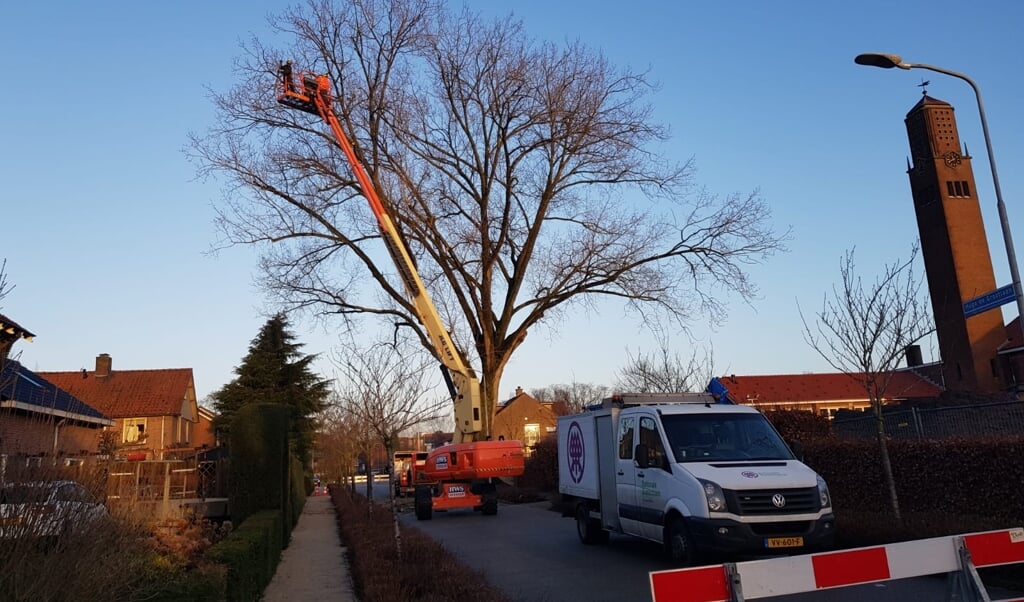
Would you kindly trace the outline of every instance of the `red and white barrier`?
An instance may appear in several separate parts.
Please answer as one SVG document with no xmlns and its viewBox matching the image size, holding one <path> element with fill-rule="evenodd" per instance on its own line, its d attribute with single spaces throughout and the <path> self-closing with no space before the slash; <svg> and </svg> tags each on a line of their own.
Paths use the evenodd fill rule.
<svg viewBox="0 0 1024 602">
<path fill-rule="evenodd" d="M 1024 562 L 1024 529 L 1016 529 L 934 538 L 840 551 L 702 567 L 652 572 L 650 576 L 652 599 L 657 602 L 733 602 L 868 583 L 943 573 L 962 573 L 970 587 L 983 593 L 978 599 L 988 599 L 974 568 Z"/>
</svg>

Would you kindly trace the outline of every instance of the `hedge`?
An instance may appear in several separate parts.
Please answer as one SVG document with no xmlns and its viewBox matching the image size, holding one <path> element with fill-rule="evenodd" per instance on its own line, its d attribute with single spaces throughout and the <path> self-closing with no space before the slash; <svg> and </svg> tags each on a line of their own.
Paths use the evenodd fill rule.
<svg viewBox="0 0 1024 602">
<path fill-rule="evenodd" d="M 238 410 L 232 421 L 230 436 L 230 481 L 229 501 L 232 520 L 237 524 L 244 522 L 252 513 L 274 508 L 280 509 L 289 503 L 290 487 L 287 475 L 290 465 L 288 443 L 291 409 L 286 405 L 258 403 L 245 406 Z"/>
<path fill-rule="evenodd" d="M 209 549 L 205 556 L 207 560 L 227 566 L 226 591 L 226 599 L 230 602 L 248 602 L 259 599 L 274 575 L 285 542 L 282 535 L 284 531 L 282 513 L 277 510 L 269 510 L 253 514 L 248 518 L 226 538 Z"/>
<path fill-rule="evenodd" d="M 959 516 L 982 516 L 1017 521 L 1024 519 L 1024 497 L 1020 494 L 1024 481 L 1024 463 L 1019 462 L 1024 449 L 1024 438 L 1002 438 L 991 437 L 953 440 L 890 440 L 887 444 L 901 511 L 907 513 L 940 511 Z M 890 505 L 883 480 L 877 441 L 852 441 L 833 439 L 804 444 L 805 461 L 828 482 L 838 517 L 844 509 L 856 511 L 886 511 Z"/>
</svg>

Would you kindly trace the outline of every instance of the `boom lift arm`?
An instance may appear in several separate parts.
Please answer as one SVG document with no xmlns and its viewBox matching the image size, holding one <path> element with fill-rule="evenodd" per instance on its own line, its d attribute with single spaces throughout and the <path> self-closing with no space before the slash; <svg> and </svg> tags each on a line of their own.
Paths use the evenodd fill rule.
<svg viewBox="0 0 1024 602">
<path fill-rule="evenodd" d="M 461 442 L 470 442 L 478 438 L 482 429 L 480 383 L 456 351 L 453 342 L 420 278 L 406 246 L 394 226 L 392 219 L 380 200 L 366 171 L 359 161 L 332 108 L 330 79 L 326 75 L 298 72 L 296 81 L 290 61 L 279 66 L 278 91 L 278 102 L 286 106 L 319 116 L 328 124 L 342 149 L 377 220 L 383 239 L 400 275 L 419 319 L 432 343 L 453 402 L 457 433 Z"/>
</svg>

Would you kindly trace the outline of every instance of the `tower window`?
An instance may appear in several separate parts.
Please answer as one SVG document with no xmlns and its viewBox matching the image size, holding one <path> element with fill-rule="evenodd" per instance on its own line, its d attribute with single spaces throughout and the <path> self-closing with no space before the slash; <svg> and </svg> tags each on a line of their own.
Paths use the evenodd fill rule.
<svg viewBox="0 0 1024 602">
<path fill-rule="evenodd" d="M 971 196 L 970 186 L 967 181 L 946 181 L 947 195 L 951 197 L 961 197 L 965 198 Z"/>
</svg>

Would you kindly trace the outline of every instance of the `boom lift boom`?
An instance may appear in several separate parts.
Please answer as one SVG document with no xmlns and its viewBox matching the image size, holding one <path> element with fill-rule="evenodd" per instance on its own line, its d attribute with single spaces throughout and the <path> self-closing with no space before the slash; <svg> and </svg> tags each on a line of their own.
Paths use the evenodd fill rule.
<svg viewBox="0 0 1024 602">
<path fill-rule="evenodd" d="M 456 428 L 461 442 L 473 441 L 482 430 L 480 383 L 462 361 L 429 296 L 405 246 L 367 173 L 358 159 L 332 108 L 330 82 L 326 75 L 298 73 L 298 87 L 292 75 L 290 62 L 280 66 L 278 100 L 281 104 L 319 116 L 328 124 L 341 147 L 378 222 L 384 242 L 399 272 L 407 292 L 413 302 L 417 315 L 427 332 L 442 366 L 442 371 L 455 407 Z"/>
<path fill-rule="evenodd" d="M 426 330 L 441 364 L 443 374 L 453 401 L 457 432 L 460 442 L 440 447 L 430 452 L 422 466 L 417 462 L 413 474 L 416 516 L 420 520 L 430 519 L 434 510 L 471 507 L 489 515 L 497 514 L 496 479 L 522 475 L 524 470 L 524 451 L 520 441 L 477 441 L 482 431 L 480 384 L 458 354 L 412 261 L 406 246 L 395 228 L 392 220 L 342 129 L 331 105 L 331 85 L 328 76 L 300 72 L 296 81 L 289 61 L 279 67 L 278 100 L 283 105 L 319 116 L 328 124 L 342 149 L 377 220 L 383 239 L 400 275 L 419 319 Z"/>
</svg>

